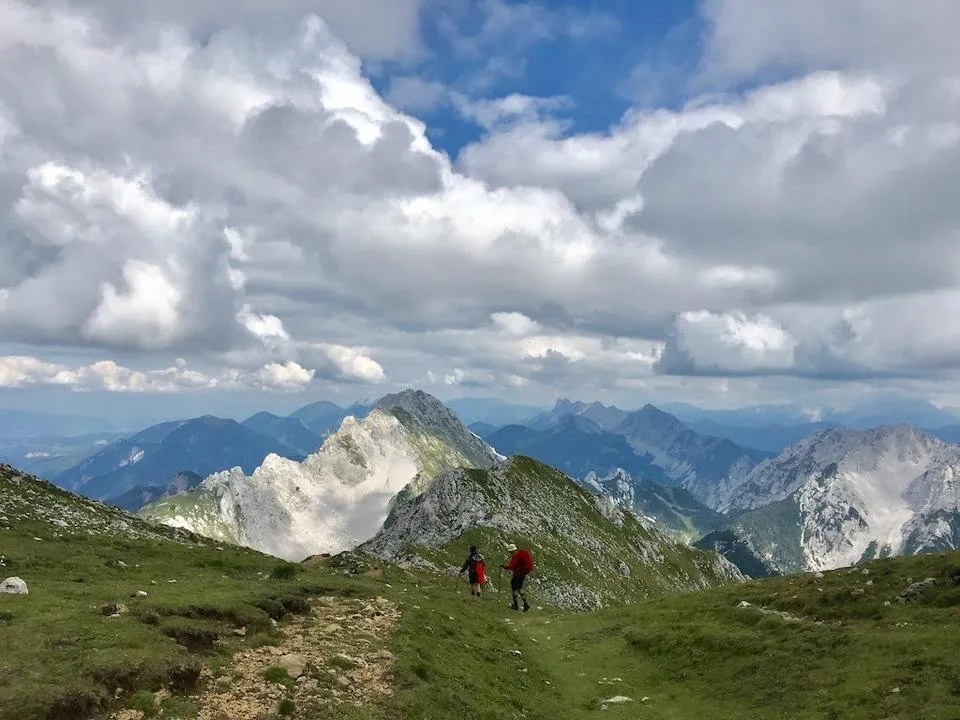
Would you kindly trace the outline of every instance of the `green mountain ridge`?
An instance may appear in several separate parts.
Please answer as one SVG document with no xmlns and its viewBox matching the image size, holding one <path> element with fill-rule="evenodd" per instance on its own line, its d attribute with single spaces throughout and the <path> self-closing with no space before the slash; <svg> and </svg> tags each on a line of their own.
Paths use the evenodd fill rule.
<svg viewBox="0 0 960 720">
<path fill-rule="evenodd" d="M 559 471 L 528 457 L 516 455 L 493 469 L 453 470 L 437 476 L 424 493 L 402 497 L 395 503 L 380 532 L 357 550 L 391 561 L 437 568 L 458 566 L 469 544 L 476 544 L 490 556 L 493 568 L 509 541 L 532 548 L 538 568 L 531 578 L 532 591 L 542 602 L 573 610 L 597 609 L 615 603 L 631 603 L 670 592 L 689 591 L 743 579 L 737 569 L 714 553 L 698 551 L 671 539 L 608 499 L 590 493 Z M 629 578 L 618 573 L 621 561 L 629 568 Z"/>
</svg>

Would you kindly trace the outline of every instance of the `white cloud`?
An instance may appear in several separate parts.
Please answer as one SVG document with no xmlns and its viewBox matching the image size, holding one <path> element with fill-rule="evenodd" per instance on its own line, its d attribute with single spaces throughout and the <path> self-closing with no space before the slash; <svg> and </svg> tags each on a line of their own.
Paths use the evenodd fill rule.
<svg viewBox="0 0 960 720">
<path fill-rule="evenodd" d="M 425 376 L 461 387 L 642 390 L 675 382 L 662 373 L 903 374 L 960 367 L 954 318 L 960 259 L 960 209 L 952 192 L 960 183 L 960 85 L 956 80 L 956 44 L 945 40 L 956 6 L 933 1 L 923 14 L 890 2 L 764 4 L 757 0 L 711 0 L 704 5 L 712 24 L 701 78 L 713 90 L 775 68 L 792 79 L 739 94 L 701 96 L 676 109 L 630 109 L 606 131 L 574 134 L 552 116 L 570 101 L 518 93 L 499 98 L 457 95 L 405 68 L 387 98 L 410 111 L 447 101 L 491 131 L 453 160 L 432 146 L 423 123 L 382 99 L 367 76 L 371 60 L 413 58 L 421 49 L 412 0 L 364 17 L 370 6 L 294 0 L 267 14 L 262 3 L 160 3 L 135 12 L 118 0 L 7 1 L 0 8 L 0 334 L 18 349 L 2 370 L 6 386 L 51 383 L 80 387 L 300 387 L 323 379 L 348 384 L 408 383 Z M 480 7 L 481 27 L 472 37 L 451 31 L 460 56 L 484 59 L 489 48 L 516 40 L 515 52 L 546 37 L 578 36 L 593 20 L 535 6 L 490 1 Z M 93 362 L 121 354 L 130 365 L 149 367 L 175 354 L 209 370 L 138 370 Z M 90 353 L 80 368 L 51 362 L 53 347 Z"/>
<path fill-rule="evenodd" d="M 64 386 L 76 391 L 97 390 L 125 393 L 165 393 L 198 390 L 254 390 L 303 391 L 313 379 L 315 372 L 304 368 L 291 361 L 283 365 L 272 363 L 255 372 L 247 373 L 232 369 L 213 375 L 190 369 L 185 360 L 179 359 L 173 366 L 155 370 L 135 370 L 121 366 L 110 360 L 97 361 L 89 365 L 71 368 L 64 365 L 45 362 L 30 356 L 0 356 L 0 388 L 17 388 L 48 385 Z"/>
<path fill-rule="evenodd" d="M 572 105 L 572 100 L 568 96 L 536 97 L 514 93 L 500 98 L 488 99 L 473 99 L 461 93 L 451 93 L 451 100 L 454 106 L 463 117 L 474 121 L 488 130 L 509 122 L 533 122 Z"/>
<path fill-rule="evenodd" d="M 305 369 L 293 361 L 289 361 L 285 364 L 271 363 L 257 373 L 257 377 L 264 387 L 279 390 L 301 390 L 312 381 L 316 371 Z"/>
<path fill-rule="evenodd" d="M 665 363 L 676 363 L 680 365 L 666 368 L 672 370 L 682 370 L 721 374 L 750 372 L 757 373 L 789 370 L 793 365 L 797 341 L 771 318 L 760 315 L 750 317 L 742 313 L 730 314 L 716 314 L 706 311 L 685 312 L 677 318 L 674 339 L 668 347 Z M 682 359 L 669 357 L 673 352 L 682 354 Z"/>
<path fill-rule="evenodd" d="M 416 77 L 401 76 L 393 78 L 386 99 L 392 105 L 402 110 L 416 114 L 421 111 L 430 110 L 442 104 L 447 100 L 448 92 L 447 87 L 437 81 L 430 81 Z"/>
<path fill-rule="evenodd" d="M 739 79 L 770 69 L 806 70 L 827 67 L 864 68 L 901 73 L 914 71 L 953 74 L 960 63 L 960 49 L 955 41 L 954 29 L 960 24 L 960 6 L 950 0 L 926 0 L 920 5 L 893 0 L 849 0 L 839 3 L 828 0 L 805 0 L 801 2 L 771 2 L 767 0 L 705 0 L 701 8 L 712 29 L 708 33 L 704 72 L 708 79 Z"/>
</svg>

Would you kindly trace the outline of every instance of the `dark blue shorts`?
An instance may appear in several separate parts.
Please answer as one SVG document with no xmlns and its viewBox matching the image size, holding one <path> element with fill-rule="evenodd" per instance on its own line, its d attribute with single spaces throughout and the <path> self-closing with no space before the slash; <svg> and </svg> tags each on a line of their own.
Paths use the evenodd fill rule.
<svg viewBox="0 0 960 720">
<path fill-rule="evenodd" d="M 522 576 L 513 576 L 511 579 L 511 587 L 512 591 L 520 591 L 523 587 L 526 575 Z"/>
</svg>

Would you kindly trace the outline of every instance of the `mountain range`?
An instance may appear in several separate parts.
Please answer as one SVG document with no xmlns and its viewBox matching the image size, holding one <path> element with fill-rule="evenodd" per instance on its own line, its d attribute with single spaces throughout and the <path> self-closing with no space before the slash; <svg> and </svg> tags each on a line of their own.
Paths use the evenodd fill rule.
<svg viewBox="0 0 960 720">
<path fill-rule="evenodd" d="M 671 415 L 649 404 L 631 413 L 597 403 L 588 404 L 561 400 L 550 412 L 538 415 L 526 425 L 511 425 L 489 432 L 484 437 L 501 452 L 508 454 L 524 453 L 554 466 L 582 481 L 590 472 L 600 477 L 622 470 L 618 482 L 637 483 L 631 494 L 635 497 L 646 497 L 655 483 L 659 486 L 683 488 L 689 495 L 689 501 L 699 506 L 697 512 L 715 506 L 726 491 L 740 482 L 759 463 L 773 454 L 740 446 L 727 439 L 698 434 Z M 633 509 L 645 512 L 642 504 Z M 686 497 L 680 505 L 688 505 Z"/>
<path fill-rule="evenodd" d="M 960 448 L 904 424 L 864 430 L 828 429 L 812 435 L 758 466 L 722 500 L 718 508 L 734 517 L 726 529 L 740 545 L 747 547 L 769 567 L 780 572 L 833 569 L 876 557 L 934 552 L 960 547 Z M 704 546 L 719 538 L 706 536 Z"/>
<path fill-rule="evenodd" d="M 396 495 L 402 491 L 416 496 L 438 473 L 459 467 L 490 467 L 501 458 L 489 445 L 467 429 L 450 409 L 423 391 L 406 391 L 382 397 L 362 420 L 348 415 L 337 430 L 326 438 L 319 450 L 301 462 L 270 454 L 253 472 L 235 468 L 212 474 L 192 491 L 157 501 L 140 509 L 139 516 L 294 560 L 320 553 L 344 551 L 372 537 L 379 529 Z"/>
<path fill-rule="evenodd" d="M 536 411 L 521 422 L 500 426 L 476 419 L 468 429 L 450 407 L 421 391 L 407 391 L 344 408 L 322 400 L 283 416 L 260 412 L 240 422 L 210 416 L 161 423 L 124 438 L 96 436 L 77 438 L 72 453 L 84 447 L 95 452 L 52 476 L 58 485 L 155 520 L 289 558 L 345 549 L 372 538 L 394 506 L 419 498 L 439 474 L 459 468 L 492 468 L 509 456 L 528 456 L 558 469 L 591 494 L 603 496 L 676 539 L 710 549 L 721 548 L 748 575 L 837 567 L 866 557 L 931 551 L 959 546 L 955 477 L 960 449 L 934 435 L 950 438 L 956 424 L 927 433 L 905 425 L 861 430 L 834 427 L 829 420 L 761 427 L 727 426 L 703 415 L 687 422 L 650 404 L 631 412 L 597 402 L 561 400 L 548 410 L 504 403 L 460 402 L 472 415 Z M 908 408 L 919 420 L 943 419 L 945 411 L 916 403 Z M 894 406 L 882 404 L 845 417 L 853 422 Z M 720 433 L 754 440 L 766 438 L 767 450 L 736 442 Z M 64 464 L 67 453 L 57 457 L 29 459 Z"/>
<path fill-rule="evenodd" d="M 60 486 L 98 500 L 108 500 L 119 497 L 138 487 L 167 486 L 179 472 L 190 472 L 204 476 L 227 467 L 238 466 L 250 472 L 269 455 L 278 454 L 295 459 L 302 459 L 304 455 L 275 439 L 251 429 L 233 420 L 205 416 L 188 420 L 168 422 L 153 426 L 127 438 L 115 441 L 79 464 L 56 475 L 52 480 Z"/>
</svg>

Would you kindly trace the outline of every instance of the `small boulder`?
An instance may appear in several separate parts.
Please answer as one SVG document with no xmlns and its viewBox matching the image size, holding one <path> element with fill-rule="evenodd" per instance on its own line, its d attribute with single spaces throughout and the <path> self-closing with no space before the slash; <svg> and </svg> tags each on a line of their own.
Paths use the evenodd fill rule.
<svg viewBox="0 0 960 720">
<path fill-rule="evenodd" d="M 352 657 L 343 653 L 336 653 L 331 657 L 330 662 L 333 664 L 343 668 L 357 668 L 367 665 L 364 661 L 360 659 Z"/>
<path fill-rule="evenodd" d="M 18 577 L 8 577 L 0 585 L 0 593 L 5 594 L 27 594 L 29 593 L 27 585 L 25 581 Z"/>
<path fill-rule="evenodd" d="M 101 606 L 100 610 L 101 614 L 108 617 L 118 617 L 128 612 L 128 608 L 124 604 L 114 603 L 109 603 Z"/>
<path fill-rule="evenodd" d="M 304 674 L 307 661 L 302 655 L 296 654 L 286 654 L 279 658 L 277 665 L 285 670 L 290 677 L 296 679 Z"/>
<path fill-rule="evenodd" d="M 909 585 L 899 594 L 898 599 L 901 604 L 906 604 L 918 599 L 926 588 L 936 584 L 936 578 L 929 577 L 924 580 L 912 583 Z"/>
</svg>

